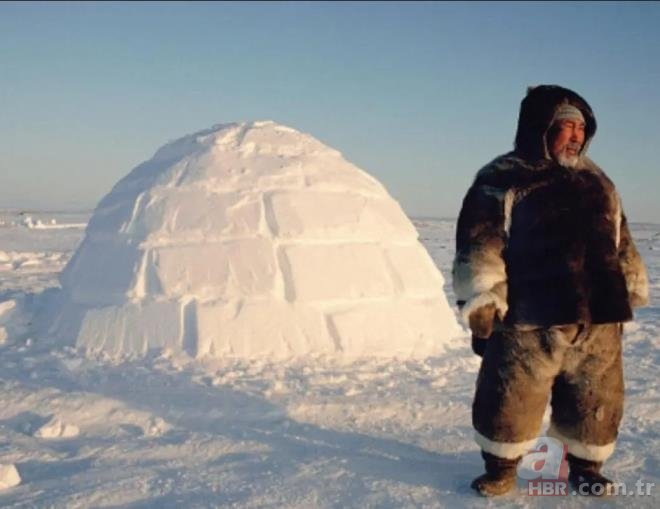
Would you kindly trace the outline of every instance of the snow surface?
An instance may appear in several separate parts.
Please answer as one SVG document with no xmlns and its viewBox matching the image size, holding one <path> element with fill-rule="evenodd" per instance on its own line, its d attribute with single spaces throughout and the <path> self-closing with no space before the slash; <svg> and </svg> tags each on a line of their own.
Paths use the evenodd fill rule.
<svg viewBox="0 0 660 509">
<path fill-rule="evenodd" d="M 62 274 L 63 295 L 53 322 L 52 333 L 94 354 L 101 353 L 114 357 L 141 357 L 153 350 L 184 352 L 193 357 L 280 358 L 320 355 L 354 358 L 359 356 L 420 357 L 437 354 L 462 332 L 443 292 L 443 277 L 418 239 L 416 230 L 397 203 L 377 180 L 344 159 L 340 153 L 308 135 L 270 121 L 220 125 L 169 143 L 123 178 L 99 204 L 89 222 L 84 240 Z"/>
<path fill-rule="evenodd" d="M 23 483 L 0 493 L 0 508 L 94 508 L 105 507 L 152 508 L 270 507 L 274 508 L 531 507 L 658 507 L 660 479 L 660 395 L 657 382 L 660 330 L 660 226 L 633 224 L 633 234 L 649 269 L 653 307 L 641 310 L 625 330 L 624 349 L 626 404 L 618 445 L 604 472 L 633 488 L 636 480 L 656 484 L 650 497 L 617 497 L 605 502 L 581 497 L 529 497 L 521 480 L 517 491 L 493 502 L 479 498 L 468 487 L 471 479 L 482 472 L 482 462 L 472 436 L 470 408 L 479 361 L 463 337 L 462 344 L 437 356 L 419 360 L 362 359 L 347 363 L 313 360 L 278 363 L 267 359 L 195 362 L 165 353 L 122 362 L 93 360 L 49 337 L 35 334 L 28 324 L 37 320 L 49 295 L 58 284 L 57 275 L 82 239 L 83 230 L 36 230 L 15 223 L 18 213 L 0 212 L 0 250 L 36 263 L 14 266 L 0 278 L 0 302 L 14 301 L 2 308 L 11 313 L 4 325 L 10 334 L 0 349 L 0 465 L 15 465 Z M 426 219 L 414 221 L 422 241 L 445 277 L 445 293 L 454 302 L 449 280 L 455 222 Z M 79 428 L 78 437 L 45 439 L 34 434 L 54 417 Z M 73 218 L 43 213 L 44 221 L 83 223 L 90 215 Z"/>
</svg>

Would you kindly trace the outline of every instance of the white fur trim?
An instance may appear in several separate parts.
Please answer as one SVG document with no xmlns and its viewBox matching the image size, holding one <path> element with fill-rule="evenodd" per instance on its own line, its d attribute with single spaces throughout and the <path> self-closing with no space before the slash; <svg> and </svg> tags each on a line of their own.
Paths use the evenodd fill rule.
<svg viewBox="0 0 660 509">
<path fill-rule="evenodd" d="M 606 460 L 613 453 L 616 442 L 612 442 L 605 445 L 600 445 L 588 444 L 568 437 L 558 430 L 554 423 L 551 423 L 547 431 L 546 435 L 561 441 L 568 447 L 568 452 L 573 455 L 579 458 L 591 461 L 596 461 L 601 462 Z"/>
<path fill-rule="evenodd" d="M 621 237 L 622 210 L 620 198 L 616 195 L 616 201 L 615 224 L 615 245 L 617 249 L 619 248 Z"/>
<path fill-rule="evenodd" d="M 633 307 L 641 307 L 649 304 L 649 295 L 648 278 L 645 266 L 640 262 L 639 271 L 630 276 L 629 274 L 627 281 L 627 286 L 628 292 L 632 299 Z"/>
<path fill-rule="evenodd" d="M 502 458 L 514 459 L 527 453 L 534 447 L 537 441 L 537 438 L 520 442 L 499 442 L 490 440 L 475 430 L 474 438 L 477 444 L 486 452 Z"/>
<path fill-rule="evenodd" d="M 492 260 L 477 262 L 480 270 L 474 270 L 473 263 L 466 263 L 461 261 L 455 260 L 452 268 L 453 284 L 455 294 L 457 299 L 462 300 L 467 300 L 478 294 L 489 291 L 496 285 L 506 281 L 506 271 L 503 259 L 498 259 L 494 264 Z"/>
<path fill-rule="evenodd" d="M 461 310 L 461 316 L 465 324 L 469 326 L 469 317 L 472 312 L 480 307 L 490 304 L 495 304 L 498 314 L 502 320 L 508 311 L 508 303 L 500 297 L 496 292 L 489 291 L 474 296 L 467 301 Z"/>
<path fill-rule="evenodd" d="M 515 196 L 515 192 L 513 189 L 509 189 L 505 194 L 504 199 L 504 230 L 508 237 L 509 233 L 511 224 L 511 217 Z"/>
</svg>

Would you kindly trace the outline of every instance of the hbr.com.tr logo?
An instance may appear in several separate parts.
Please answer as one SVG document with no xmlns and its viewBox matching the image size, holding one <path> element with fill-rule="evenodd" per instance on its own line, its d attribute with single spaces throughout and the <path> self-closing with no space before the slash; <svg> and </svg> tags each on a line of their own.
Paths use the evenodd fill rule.
<svg viewBox="0 0 660 509">
<path fill-rule="evenodd" d="M 569 466 L 566 458 L 567 452 L 567 446 L 555 439 L 544 436 L 538 438 L 530 452 L 523 456 L 517 468 L 517 473 L 519 477 L 528 481 L 528 494 L 539 496 L 553 496 L 568 495 L 568 480 Z"/>
<path fill-rule="evenodd" d="M 533 448 L 521 460 L 517 468 L 517 472 L 519 477 L 528 481 L 528 494 L 532 496 L 586 495 L 608 495 L 633 497 L 634 496 L 653 496 L 653 489 L 656 483 L 646 482 L 639 479 L 634 483 L 634 488 L 623 483 L 612 482 L 602 483 L 581 482 L 574 490 L 569 492 L 569 484 L 568 479 L 569 467 L 567 459 L 567 446 L 555 439 L 545 436 L 538 438 Z"/>
</svg>

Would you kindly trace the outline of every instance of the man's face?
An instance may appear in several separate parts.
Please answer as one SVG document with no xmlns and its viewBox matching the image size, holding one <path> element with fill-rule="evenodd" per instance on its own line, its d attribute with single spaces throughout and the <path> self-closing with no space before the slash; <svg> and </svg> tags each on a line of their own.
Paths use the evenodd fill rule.
<svg viewBox="0 0 660 509">
<path fill-rule="evenodd" d="M 585 123 L 581 121 L 572 119 L 562 119 L 556 124 L 553 130 L 554 135 L 551 141 L 550 151 L 553 158 L 564 166 L 573 167 L 577 163 L 580 150 L 584 144 L 585 136 Z"/>
</svg>

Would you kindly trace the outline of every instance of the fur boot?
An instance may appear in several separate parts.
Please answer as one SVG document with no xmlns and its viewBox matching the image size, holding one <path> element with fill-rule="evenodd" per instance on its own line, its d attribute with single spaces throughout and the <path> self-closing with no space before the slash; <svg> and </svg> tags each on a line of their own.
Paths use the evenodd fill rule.
<svg viewBox="0 0 660 509">
<path fill-rule="evenodd" d="M 506 493 L 513 489 L 516 484 L 517 475 L 516 468 L 521 458 L 512 459 L 502 458 L 483 451 L 481 453 L 484 459 L 486 473 L 473 480 L 471 487 L 483 496 L 487 497 L 501 495 Z"/>
<path fill-rule="evenodd" d="M 613 481 L 600 474 L 603 462 L 585 460 L 572 455 L 568 453 L 567 457 L 569 464 L 569 481 L 574 489 L 578 490 L 578 493 L 582 495 L 607 496 L 612 495 L 614 487 Z"/>
</svg>

